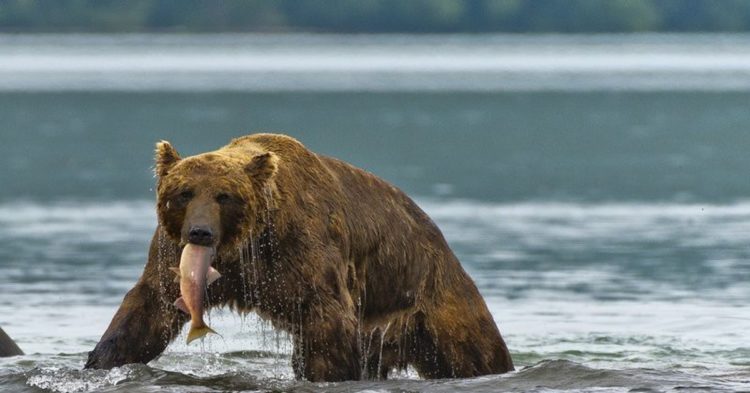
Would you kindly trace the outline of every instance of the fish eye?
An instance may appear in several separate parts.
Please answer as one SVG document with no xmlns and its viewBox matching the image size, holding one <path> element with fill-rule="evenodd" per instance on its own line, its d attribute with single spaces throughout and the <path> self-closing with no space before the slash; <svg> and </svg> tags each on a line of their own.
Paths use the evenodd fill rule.
<svg viewBox="0 0 750 393">
<path fill-rule="evenodd" d="M 231 201 L 231 197 L 227 194 L 225 193 L 221 193 L 216 196 L 216 201 L 220 204 L 225 204 Z"/>
</svg>

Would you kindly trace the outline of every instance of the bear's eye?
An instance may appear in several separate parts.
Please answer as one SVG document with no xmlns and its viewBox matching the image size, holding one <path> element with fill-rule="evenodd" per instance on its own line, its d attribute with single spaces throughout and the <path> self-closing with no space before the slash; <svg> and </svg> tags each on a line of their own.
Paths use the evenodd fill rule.
<svg viewBox="0 0 750 393">
<path fill-rule="evenodd" d="M 184 191 L 182 191 L 178 196 L 177 200 L 181 203 L 187 203 L 193 196 L 193 192 L 188 190 Z"/>
<path fill-rule="evenodd" d="M 216 196 L 216 201 L 220 204 L 225 204 L 230 202 L 231 201 L 231 197 L 227 194 L 225 193 L 221 193 Z"/>
</svg>

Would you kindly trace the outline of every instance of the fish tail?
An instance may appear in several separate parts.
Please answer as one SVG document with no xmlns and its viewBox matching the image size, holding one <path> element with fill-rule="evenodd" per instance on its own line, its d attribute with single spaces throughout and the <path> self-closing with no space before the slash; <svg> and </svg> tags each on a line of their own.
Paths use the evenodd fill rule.
<svg viewBox="0 0 750 393">
<path fill-rule="evenodd" d="M 188 334 L 187 341 L 188 344 L 193 341 L 199 338 L 203 337 L 209 333 L 219 334 L 216 332 L 207 325 L 204 325 L 200 327 L 192 327 L 192 325 Z"/>
</svg>

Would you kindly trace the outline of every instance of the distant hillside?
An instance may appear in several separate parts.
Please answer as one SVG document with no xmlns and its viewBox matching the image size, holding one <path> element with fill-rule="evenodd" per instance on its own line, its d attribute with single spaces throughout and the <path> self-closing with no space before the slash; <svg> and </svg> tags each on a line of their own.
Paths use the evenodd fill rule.
<svg viewBox="0 0 750 393">
<path fill-rule="evenodd" d="M 0 0 L 0 32 L 264 32 L 295 31 L 349 33 L 557 32 L 570 33 L 601 32 L 719 32 L 750 31 L 750 1 L 746 0 L 222 0 Z"/>
</svg>

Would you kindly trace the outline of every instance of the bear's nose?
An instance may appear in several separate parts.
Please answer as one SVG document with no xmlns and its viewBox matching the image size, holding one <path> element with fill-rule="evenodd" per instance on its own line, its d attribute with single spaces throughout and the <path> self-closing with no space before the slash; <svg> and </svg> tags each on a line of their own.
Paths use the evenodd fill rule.
<svg viewBox="0 0 750 393">
<path fill-rule="evenodd" d="M 193 244 L 205 246 L 211 246 L 213 242 L 213 234 L 211 230 L 207 228 L 199 227 L 194 227 L 190 229 L 188 236 L 188 241 Z"/>
</svg>

